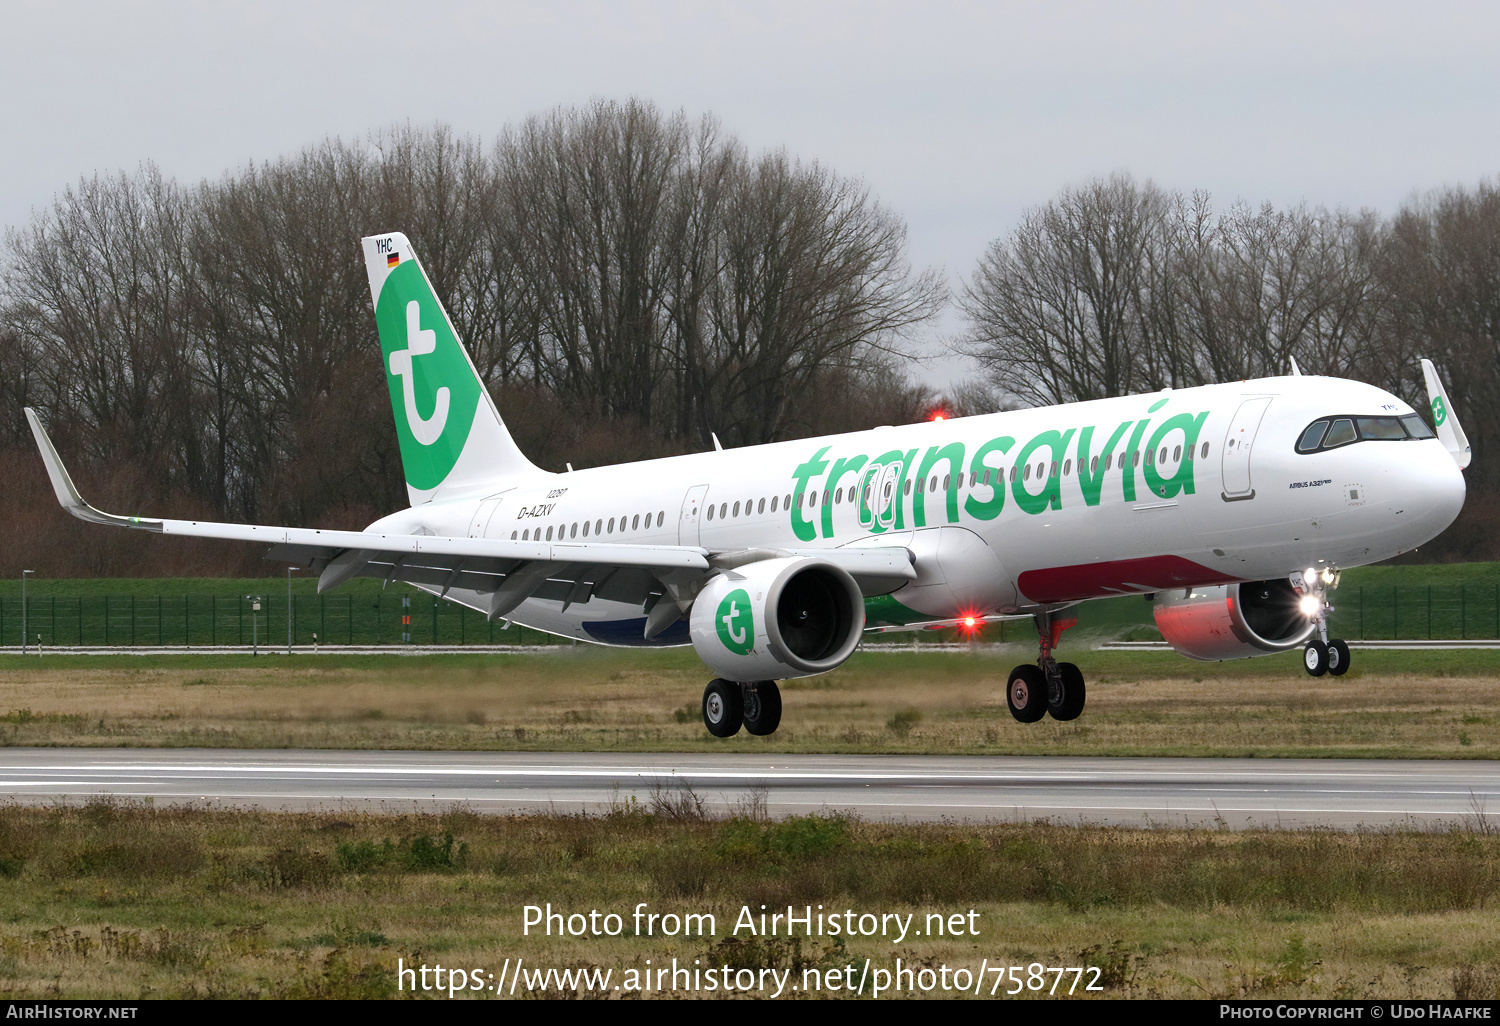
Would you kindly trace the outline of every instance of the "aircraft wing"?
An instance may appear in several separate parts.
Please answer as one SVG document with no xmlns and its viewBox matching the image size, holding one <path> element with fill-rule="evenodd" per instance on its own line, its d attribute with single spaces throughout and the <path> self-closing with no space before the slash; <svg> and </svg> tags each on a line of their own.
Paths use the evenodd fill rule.
<svg viewBox="0 0 1500 1026">
<path fill-rule="evenodd" d="M 93 523 L 175 535 L 269 544 L 268 558 L 303 565 L 319 573 L 320 593 L 359 576 L 409 583 L 485 613 L 491 619 L 502 618 L 531 596 L 561 600 L 565 608 L 596 596 L 640 604 L 647 613 L 666 595 L 678 600 L 684 584 L 720 568 L 720 561 L 708 549 L 692 546 L 590 542 L 548 542 L 282 527 L 124 516 L 99 511 L 82 498 L 33 409 L 25 410 L 59 503 L 74 516 Z M 906 548 L 755 551 L 753 558 L 813 554 L 842 566 L 871 594 L 892 590 L 915 576 Z M 749 561 L 742 552 L 726 557 L 729 566 Z"/>
</svg>

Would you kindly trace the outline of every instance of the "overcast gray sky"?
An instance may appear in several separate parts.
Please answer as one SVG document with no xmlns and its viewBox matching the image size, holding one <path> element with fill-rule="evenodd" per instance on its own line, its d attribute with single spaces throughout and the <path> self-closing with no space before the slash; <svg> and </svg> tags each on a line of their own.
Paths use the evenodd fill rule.
<svg viewBox="0 0 1500 1026">
<path fill-rule="evenodd" d="M 358 3 L 82 3 L 0 6 L 0 73 L 7 154 L 0 164 L 0 223 L 19 226 L 71 181 L 152 161 L 184 183 L 291 152 L 331 135 L 354 139 L 394 122 L 443 123 L 486 140 L 532 113 L 600 98 L 639 97 L 695 116 L 709 111 L 753 149 L 779 147 L 862 180 L 908 224 L 912 261 L 944 268 L 954 283 L 968 276 L 987 244 L 1067 185 L 1121 170 L 1170 188 L 1207 189 L 1221 206 L 1235 200 L 1393 210 L 1414 192 L 1491 177 L 1500 169 L 1496 106 L 1500 91 L 1500 5 L 1489 3 L 823 3 L 501 3 L 362 0 Z M 963 369 L 956 360 L 934 360 L 922 374 L 939 387 Z M 931 331 L 927 348 L 961 325 L 951 316 Z"/>
</svg>

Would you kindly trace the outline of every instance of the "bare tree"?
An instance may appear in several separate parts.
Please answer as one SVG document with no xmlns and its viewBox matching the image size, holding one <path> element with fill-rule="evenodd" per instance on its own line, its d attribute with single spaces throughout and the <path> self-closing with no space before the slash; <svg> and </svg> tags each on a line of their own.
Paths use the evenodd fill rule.
<svg viewBox="0 0 1500 1026">
<path fill-rule="evenodd" d="M 6 286 L 10 330 L 28 373 L 52 378 L 44 392 L 60 422 L 86 429 L 69 437 L 99 463 L 130 463 L 149 470 L 162 486 L 187 471 L 190 484 L 196 484 L 197 433 L 193 424 L 189 374 L 192 343 L 184 322 L 187 271 L 184 254 L 187 202 L 181 190 L 149 164 L 138 175 L 88 179 L 65 191 L 49 211 L 38 215 L 27 230 L 9 232 L 10 265 Z"/>
<path fill-rule="evenodd" d="M 1391 334 L 1406 348 L 1401 363 L 1410 370 L 1410 396 L 1421 391 L 1413 367 L 1418 356 L 1429 356 L 1442 366 L 1456 412 L 1461 417 L 1477 453 L 1492 452 L 1500 441 L 1500 290 L 1500 184 L 1483 180 L 1475 191 L 1453 186 L 1407 206 L 1394 218 L 1381 262 L 1381 281 L 1391 297 Z M 1469 468 L 1470 479 L 1491 490 L 1500 477 L 1494 460 L 1480 458 Z"/>
<path fill-rule="evenodd" d="M 1171 198 L 1149 182 L 1139 186 L 1127 176 L 1119 175 L 1065 191 L 1057 200 L 1027 214 L 1008 240 L 992 243 L 960 300 L 973 326 L 962 350 L 985 364 L 999 388 L 1031 403 L 1052 403 L 1085 400 L 1126 393 L 1140 387 L 1143 310 L 1151 305 L 1151 255 L 1160 248 Z"/>
</svg>

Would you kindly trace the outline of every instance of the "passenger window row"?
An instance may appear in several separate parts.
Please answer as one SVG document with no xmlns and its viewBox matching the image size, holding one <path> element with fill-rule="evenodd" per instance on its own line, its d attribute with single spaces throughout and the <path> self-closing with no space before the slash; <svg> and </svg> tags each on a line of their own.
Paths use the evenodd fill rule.
<svg viewBox="0 0 1500 1026">
<path fill-rule="evenodd" d="M 664 526 L 665 512 L 660 510 L 654 515 L 629 515 L 545 527 L 530 528 L 511 532 L 511 540 L 536 541 L 568 540 L 593 536 L 613 535 L 617 532 L 635 531 Z M 834 489 L 791 495 L 769 497 L 769 513 L 792 508 L 816 508 L 821 503 L 825 505 L 856 501 L 858 485 Z M 768 510 L 768 499 L 762 498 L 706 505 L 705 518 L 710 521 L 765 514 Z M 1049 471 L 1047 461 L 1009 467 L 1009 481 L 1040 479 Z M 1006 483 L 1005 468 L 989 468 L 982 472 L 969 471 L 968 487 Z M 1139 466 L 1143 458 L 1143 451 L 1138 450 L 1130 454 L 1121 454 L 1117 462 L 1113 453 L 1103 455 L 1105 471 L 1124 466 L 1128 456 L 1132 466 Z M 952 485 L 952 475 L 934 475 L 925 482 L 928 492 L 937 492 L 940 480 L 944 492 Z M 1163 446 L 1159 452 L 1144 451 L 1146 465 L 1168 462 L 1169 447 Z M 1062 462 L 1062 477 L 1071 476 L 1074 466 L 1072 458 Z M 1181 445 L 1171 448 L 1171 461 L 1178 461 L 1183 457 Z M 1099 472 L 1100 456 L 1093 456 L 1090 463 L 1090 474 Z M 1210 444 L 1203 442 L 1198 458 L 1207 458 Z M 902 492 L 911 496 L 914 482 L 908 479 Z M 1058 476 L 1058 461 L 1051 461 L 1050 475 Z M 865 499 L 874 485 L 873 480 L 865 484 Z M 1361 422 L 1369 420 L 1396 420 L 1392 418 L 1360 418 Z M 1186 457 L 1191 461 L 1195 456 L 1190 449 Z M 886 499 L 892 489 L 887 481 Z"/>
<path fill-rule="evenodd" d="M 544 538 L 542 526 L 512 532 L 509 540 L 536 541 L 552 541 L 556 531 L 556 540 L 572 540 L 580 537 L 589 538 L 591 526 L 594 536 L 616 533 L 616 518 L 610 517 L 607 522 L 602 518 L 593 522 L 585 521 L 546 527 Z M 658 511 L 654 516 L 650 514 L 640 515 L 618 517 L 618 531 L 622 532 L 649 529 L 654 526 L 659 528 L 664 525 L 665 511 Z"/>
</svg>

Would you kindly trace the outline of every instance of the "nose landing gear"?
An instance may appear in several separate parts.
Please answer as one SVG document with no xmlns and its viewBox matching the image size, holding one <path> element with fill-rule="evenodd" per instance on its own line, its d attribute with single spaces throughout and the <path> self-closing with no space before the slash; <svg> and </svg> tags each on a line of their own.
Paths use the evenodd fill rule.
<svg viewBox="0 0 1500 1026">
<path fill-rule="evenodd" d="M 1081 713 L 1085 704 L 1086 692 L 1083 675 L 1075 664 L 1057 662 L 1053 655 L 1063 632 L 1077 623 L 1076 618 L 1058 619 L 1049 611 L 1034 616 L 1039 636 L 1040 654 L 1036 665 L 1023 664 L 1014 668 L 1007 681 L 1007 703 L 1015 719 L 1023 723 L 1034 723 L 1047 714 L 1060 721 L 1076 719 Z"/>
<path fill-rule="evenodd" d="M 1308 643 L 1304 650 L 1304 666 L 1309 675 L 1316 677 L 1328 674 L 1341 677 L 1350 668 L 1350 651 L 1346 642 L 1340 639 L 1329 639 L 1327 621 L 1328 615 L 1335 608 L 1328 602 L 1328 592 L 1337 585 L 1338 573 L 1332 570 L 1320 572 L 1310 569 L 1292 576 L 1292 585 L 1302 593 L 1302 609 L 1316 625 L 1318 637 Z"/>
</svg>

